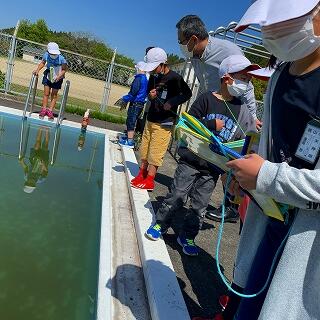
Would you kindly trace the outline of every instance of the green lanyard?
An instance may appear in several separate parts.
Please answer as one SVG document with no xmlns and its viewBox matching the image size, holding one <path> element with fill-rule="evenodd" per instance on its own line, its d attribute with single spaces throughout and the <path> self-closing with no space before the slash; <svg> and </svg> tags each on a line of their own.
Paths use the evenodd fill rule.
<svg viewBox="0 0 320 320">
<path fill-rule="evenodd" d="M 227 102 L 223 99 L 223 101 L 225 104 L 227 108 L 231 114 L 233 118 L 237 124 L 244 135 L 245 137 L 246 135 L 246 134 L 240 125 L 233 113 L 229 107 Z"/>
</svg>

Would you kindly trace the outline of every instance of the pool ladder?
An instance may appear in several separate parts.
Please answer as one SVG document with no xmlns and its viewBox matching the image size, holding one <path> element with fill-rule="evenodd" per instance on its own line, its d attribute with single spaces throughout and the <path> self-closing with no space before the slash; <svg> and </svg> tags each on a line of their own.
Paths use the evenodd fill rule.
<svg viewBox="0 0 320 320">
<path fill-rule="evenodd" d="M 32 74 L 32 76 L 30 82 L 26 100 L 23 112 L 23 118 L 27 118 L 27 110 L 29 106 L 29 117 L 30 117 L 33 111 L 36 96 L 37 92 L 38 79 L 38 75 Z M 67 80 L 64 86 L 64 88 L 60 103 L 60 108 L 56 123 L 59 127 L 64 117 L 64 113 L 67 100 L 70 86 L 70 82 L 71 81 Z"/>
<path fill-rule="evenodd" d="M 26 151 L 28 144 L 30 128 L 31 124 L 27 124 L 27 117 L 23 118 L 22 119 L 21 130 L 20 135 L 19 156 L 19 160 L 25 157 Z M 58 124 L 54 126 L 54 137 L 53 144 L 50 161 L 50 165 L 53 166 L 56 160 L 58 151 L 59 144 L 60 142 L 61 128 L 59 124 Z"/>
</svg>

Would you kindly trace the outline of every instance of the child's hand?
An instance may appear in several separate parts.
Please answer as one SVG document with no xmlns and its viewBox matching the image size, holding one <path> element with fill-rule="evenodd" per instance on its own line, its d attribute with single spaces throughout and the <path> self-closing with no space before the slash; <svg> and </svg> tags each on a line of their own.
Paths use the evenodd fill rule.
<svg viewBox="0 0 320 320">
<path fill-rule="evenodd" d="M 149 93 L 149 98 L 151 99 L 155 99 L 157 95 L 157 93 L 156 89 L 152 89 Z"/>
<path fill-rule="evenodd" d="M 32 72 L 32 73 L 37 76 L 39 75 L 39 73 L 38 69 L 37 69 Z"/>
<path fill-rule="evenodd" d="M 257 131 L 260 131 L 262 128 L 262 124 L 263 124 L 260 120 L 256 119 L 256 127 Z"/>
<path fill-rule="evenodd" d="M 250 154 L 246 155 L 244 159 L 240 159 L 229 161 L 226 165 L 233 170 L 234 175 L 241 187 L 247 190 L 255 190 L 256 188 L 257 177 L 260 170 L 265 160 L 257 154 Z"/>
<path fill-rule="evenodd" d="M 216 125 L 216 131 L 221 131 L 224 126 L 225 122 L 223 120 L 219 119 L 215 119 Z"/>
<path fill-rule="evenodd" d="M 170 110 L 172 106 L 171 107 L 170 103 L 166 102 L 163 106 L 164 110 L 168 111 L 169 110 Z"/>
</svg>

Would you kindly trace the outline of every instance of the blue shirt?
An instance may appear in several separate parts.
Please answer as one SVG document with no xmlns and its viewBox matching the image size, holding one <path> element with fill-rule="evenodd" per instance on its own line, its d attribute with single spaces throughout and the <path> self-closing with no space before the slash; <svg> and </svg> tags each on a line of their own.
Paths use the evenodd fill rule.
<svg viewBox="0 0 320 320">
<path fill-rule="evenodd" d="M 63 65 L 61 64 L 67 64 L 67 62 L 64 56 L 60 54 L 56 59 L 53 59 L 51 58 L 49 53 L 47 52 L 45 52 L 42 59 L 44 61 L 46 61 L 47 65 L 47 69 L 50 69 L 50 67 L 58 67 Z"/>
<path fill-rule="evenodd" d="M 122 98 L 125 102 L 138 103 L 144 103 L 148 93 L 147 90 L 148 82 L 147 78 L 145 74 L 137 74 L 132 84 L 130 90 L 128 94 L 122 97 Z"/>
<path fill-rule="evenodd" d="M 49 71 L 52 66 L 54 69 L 54 77 L 57 77 L 60 73 L 62 69 L 62 65 L 65 64 L 67 64 L 67 62 L 63 55 L 59 54 L 57 58 L 53 59 L 51 57 L 49 53 L 47 52 L 45 52 L 43 56 L 42 60 L 46 62 L 46 66 L 47 68 L 44 74 L 48 77 L 49 81 Z"/>
</svg>

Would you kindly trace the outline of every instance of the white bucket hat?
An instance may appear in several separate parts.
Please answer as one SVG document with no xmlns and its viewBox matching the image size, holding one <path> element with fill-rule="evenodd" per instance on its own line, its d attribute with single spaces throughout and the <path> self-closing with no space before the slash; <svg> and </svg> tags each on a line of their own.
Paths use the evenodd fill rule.
<svg viewBox="0 0 320 320">
<path fill-rule="evenodd" d="M 161 48 L 157 47 L 156 48 L 150 49 L 145 57 L 145 62 L 140 61 L 140 65 L 139 69 L 142 71 L 148 72 L 152 71 L 156 68 L 162 63 L 166 63 L 167 61 L 167 55 L 165 51 Z"/>
<path fill-rule="evenodd" d="M 297 18 L 305 15 L 313 10 L 318 4 L 320 0 L 256 0 L 249 8 L 244 15 L 238 24 L 235 29 L 236 32 L 240 32 L 247 28 L 250 24 L 256 24 L 262 26 L 268 26 L 277 23 Z"/>
<path fill-rule="evenodd" d="M 224 77 L 227 74 L 239 72 L 246 69 L 248 71 L 256 70 L 261 68 L 260 66 L 256 64 L 252 64 L 249 59 L 242 55 L 231 55 L 223 60 L 220 65 L 219 70 L 219 74 L 220 78 Z"/>
<path fill-rule="evenodd" d="M 58 54 L 62 53 L 60 52 L 58 44 L 54 42 L 50 42 L 49 44 L 48 42 L 47 48 L 47 52 L 48 50 L 49 54 Z"/>
<path fill-rule="evenodd" d="M 140 61 L 135 65 L 135 68 L 136 70 L 145 71 L 141 68 L 144 68 L 144 63 L 146 62 Z"/>
<path fill-rule="evenodd" d="M 35 189 L 35 187 L 31 186 L 29 186 L 25 185 L 23 189 L 24 192 L 29 194 L 33 192 Z"/>
</svg>

